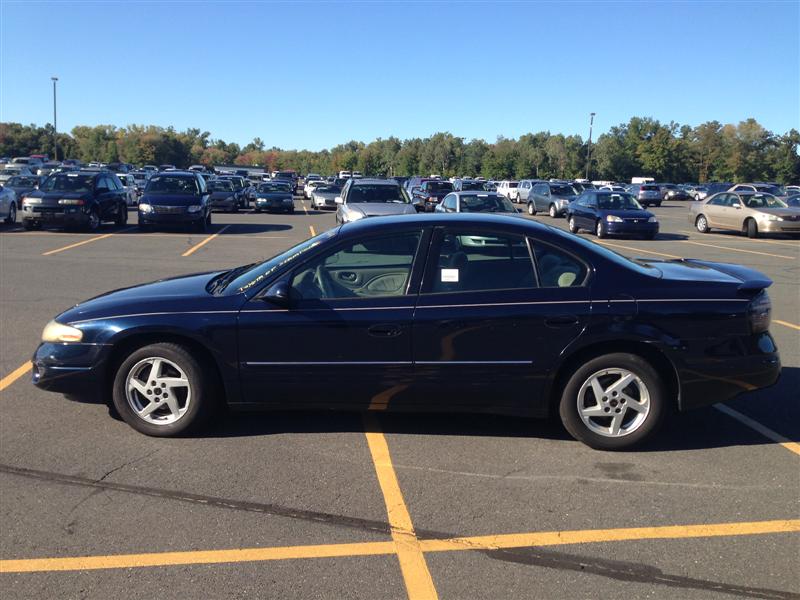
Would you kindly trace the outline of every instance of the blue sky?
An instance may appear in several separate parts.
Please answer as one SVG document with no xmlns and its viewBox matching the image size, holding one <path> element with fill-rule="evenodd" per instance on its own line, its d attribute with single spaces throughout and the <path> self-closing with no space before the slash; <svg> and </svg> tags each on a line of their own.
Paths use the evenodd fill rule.
<svg viewBox="0 0 800 600">
<path fill-rule="evenodd" d="M 353 139 L 367 141 L 380 137 L 425 137 L 437 131 L 489 140 L 543 130 L 587 136 L 589 111 L 596 112 L 594 136 L 636 115 L 695 125 L 711 119 L 734 123 L 752 116 L 778 134 L 800 126 L 800 2 L 509 2 L 357 2 L 45 2 L 0 0 L 0 120 L 42 124 L 52 121 L 51 75 L 59 75 L 59 131 L 81 124 L 150 124 L 207 130 L 215 137 L 244 144 L 258 136 L 269 146 L 317 150 Z"/>
</svg>

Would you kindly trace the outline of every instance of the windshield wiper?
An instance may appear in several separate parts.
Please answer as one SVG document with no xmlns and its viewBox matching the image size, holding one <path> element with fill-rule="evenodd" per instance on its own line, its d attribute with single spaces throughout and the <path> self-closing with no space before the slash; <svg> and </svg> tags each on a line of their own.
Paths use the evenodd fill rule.
<svg viewBox="0 0 800 600">
<path fill-rule="evenodd" d="M 216 294 L 222 291 L 237 277 L 257 264 L 256 262 L 241 266 L 222 273 L 207 284 L 207 290 L 209 293 Z"/>
</svg>

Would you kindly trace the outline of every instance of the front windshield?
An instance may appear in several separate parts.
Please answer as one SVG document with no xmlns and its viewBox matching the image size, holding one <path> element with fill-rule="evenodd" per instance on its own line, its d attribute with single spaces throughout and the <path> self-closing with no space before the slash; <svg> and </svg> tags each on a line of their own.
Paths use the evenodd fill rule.
<svg viewBox="0 0 800 600">
<path fill-rule="evenodd" d="M 64 174 L 51 175 L 40 187 L 41 190 L 46 192 L 53 191 L 59 191 L 77 193 L 88 193 L 93 187 L 94 175 L 64 173 Z"/>
<path fill-rule="evenodd" d="M 172 176 L 159 175 L 151 178 L 145 190 L 145 194 L 165 194 L 188 195 L 196 195 L 199 191 L 194 177 Z"/>
<path fill-rule="evenodd" d="M 255 264 L 240 274 L 228 284 L 227 288 L 237 293 L 245 292 L 260 284 L 285 265 L 295 261 L 320 244 L 331 238 L 337 234 L 339 228 L 334 228 L 302 242 L 286 251 L 264 261 Z"/>
<path fill-rule="evenodd" d="M 352 186 L 347 197 L 347 203 L 408 203 L 408 199 L 403 195 L 399 186 L 395 185 L 385 185 L 375 184 L 373 185 L 362 185 Z"/>
<path fill-rule="evenodd" d="M 233 185 L 230 181 L 224 180 L 215 180 L 208 183 L 208 190 L 211 192 L 233 192 Z"/>
<path fill-rule="evenodd" d="M 629 194 L 598 194 L 598 206 L 600 209 L 611 210 L 642 210 L 641 206 L 635 198 Z"/>
<path fill-rule="evenodd" d="M 461 212 L 511 212 L 515 214 L 516 210 L 510 201 L 505 197 L 501 195 L 466 195 L 461 197 Z"/>
<path fill-rule="evenodd" d="M 257 191 L 259 193 L 282 192 L 291 192 L 290 184 L 286 183 L 276 182 L 271 182 L 267 183 L 263 183 L 258 186 Z"/>
<path fill-rule="evenodd" d="M 757 193 L 746 197 L 745 198 L 745 203 L 748 208 L 759 209 L 770 208 L 768 209 L 781 208 L 788 208 L 787 204 L 781 200 L 770 194 Z"/>
</svg>

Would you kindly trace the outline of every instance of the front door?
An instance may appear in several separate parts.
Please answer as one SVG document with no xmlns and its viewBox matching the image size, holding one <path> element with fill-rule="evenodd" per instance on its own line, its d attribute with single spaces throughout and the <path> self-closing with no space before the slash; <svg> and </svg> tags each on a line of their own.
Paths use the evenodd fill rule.
<svg viewBox="0 0 800 600">
<path fill-rule="evenodd" d="M 419 277 L 413 267 L 418 250 L 424 248 L 422 231 L 418 228 L 385 236 L 350 240 L 308 261 L 286 277 L 290 287 L 290 304 L 279 308 L 258 297 L 248 302 L 239 316 L 239 358 L 243 399 L 249 403 L 296 407 L 366 408 L 385 409 L 394 397 L 408 389 L 412 374 L 411 325 Z"/>
<path fill-rule="evenodd" d="M 585 285 L 587 267 L 577 259 L 552 246 L 542 245 L 522 237 L 472 226 L 467 229 L 452 227 L 438 230 L 434 238 L 414 319 L 413 338 L 417 393 L 410 399 L 418 409 L 437 410 L 445 409 L 502 411 L 535 414 L 545 412 L 544 385 L 559 355 L 580 333 L 589 321 L 590 290 Z"/>
</svg>

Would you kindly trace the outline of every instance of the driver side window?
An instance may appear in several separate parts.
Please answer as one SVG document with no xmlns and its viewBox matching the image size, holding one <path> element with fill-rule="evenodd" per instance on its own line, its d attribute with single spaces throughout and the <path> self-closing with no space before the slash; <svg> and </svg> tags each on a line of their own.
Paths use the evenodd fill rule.
<svg viewBox="0 0 800 600">
<path fill-rule="evenodd" d="M 420 230 L 381 237 L 364 238 L 351 242 L 315 259 L 299 268 L 294 274 L 291 285 L 292 299 L 299 300 L 362 299 L 405 295 L 410 277 L 414 260 L 421 235 Z"/>
</svg>

